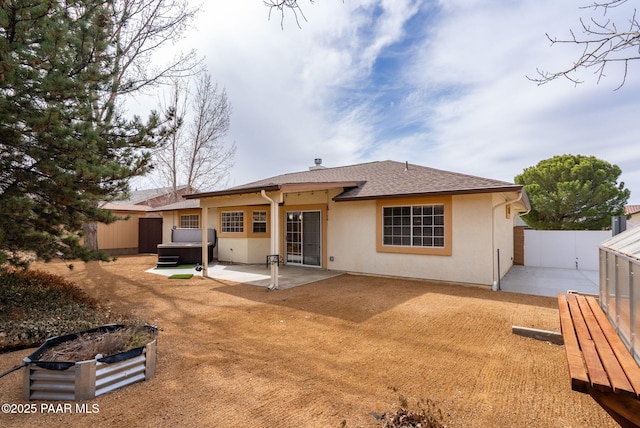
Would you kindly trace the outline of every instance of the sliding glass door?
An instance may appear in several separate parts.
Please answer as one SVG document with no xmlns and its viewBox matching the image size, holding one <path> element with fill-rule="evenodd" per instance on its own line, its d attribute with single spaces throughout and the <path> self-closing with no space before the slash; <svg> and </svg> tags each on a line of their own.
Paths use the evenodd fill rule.
<svg viewBox="0 0 640 428">
<path fill-rule="evenodd" d="M 286 263 L 310 266 L 321 266 L 321 235 L 321 211 L 286 211 Z"/>
</svg>

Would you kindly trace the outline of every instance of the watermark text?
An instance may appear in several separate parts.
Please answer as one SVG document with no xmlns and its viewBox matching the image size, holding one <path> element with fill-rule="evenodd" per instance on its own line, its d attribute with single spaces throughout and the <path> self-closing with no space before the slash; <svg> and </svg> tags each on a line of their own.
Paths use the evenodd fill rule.
<svg viewBox="0 0 640 428">
<path fill-rule="evenodd" d="M 60 402 L 58 403 L 5 403 L 1 405 L 1 411 L 5 414 L 33 414 L 37 413 L 54 414 L 85 414 L 100 413 L 99 404 L 95 403 L 74 403 Z"/>
</svg>

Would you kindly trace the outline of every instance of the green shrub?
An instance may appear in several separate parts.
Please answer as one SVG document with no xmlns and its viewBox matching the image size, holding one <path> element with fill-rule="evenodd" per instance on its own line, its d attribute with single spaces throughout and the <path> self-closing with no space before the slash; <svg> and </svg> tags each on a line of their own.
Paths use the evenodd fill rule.
<svg viewBox="0 0 640 428">
<path fill-rule="evenodd" d="M 40 271 L 9 269 L 0 269 L 0 352 L 37 346 L 43 343 L 47 338 L 84 330 L 106 324 L 123 322 L 126 318 L 120 315 L 113 315 L 76 285 L 59 276 Z"/>
</svg>

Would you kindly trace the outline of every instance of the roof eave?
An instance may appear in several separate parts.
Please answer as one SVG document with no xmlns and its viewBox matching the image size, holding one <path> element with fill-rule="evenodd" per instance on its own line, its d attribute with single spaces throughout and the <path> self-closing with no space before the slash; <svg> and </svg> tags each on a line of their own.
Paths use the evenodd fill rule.
<svg viewBox="0 0 640 428">
<path fill-rule="evenodd" d="M 457 189 L 437 191 L 410 193 L 388 194 L 357 196 L 344 196 L 338 195 L 333 199 L 337 202 L 386 199 L 392 199 L 414 197 L 439 196 L 445 196 L 471 194 L 490 193 L 515 192 L 519 192 L 522 190 L 522 186 L 504 186 L 500 187 L 467 189 Z"/>
<path fill-rule="evenodd" d="M 223 190 L 219 191 L 192 194 L 183 196 L 187 199 L 201 199 L 213 197 L 236 195 L 259 193 L 263 190 L 267 192 L 272 191 L 295 192 L 324 190 L 334 188 L 351 188 L 356 187 L 362 183 L 357 181 L 341 181 L 337 182 L 315 182 L 293 183 L 287 183 L 250 187 Z"/>
<path fill-rule="evenodd" d="M 258 193 L 263 190 L 268 191 L 276 191 L 281 190 L 282 186 L 278 184 L 273 185 L 259 186 L 247 188 L 237 189 L 230 189 L 219 191 L 196 193 L 182 196 L 186 199 L 201 199 L 213 197 L 224 196 L 238 195 L 254 193 Z"/>
</svg>

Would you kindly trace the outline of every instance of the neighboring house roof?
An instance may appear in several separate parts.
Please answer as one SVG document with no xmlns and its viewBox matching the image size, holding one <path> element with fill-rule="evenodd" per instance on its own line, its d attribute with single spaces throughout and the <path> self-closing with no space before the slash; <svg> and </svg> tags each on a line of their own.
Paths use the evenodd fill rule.
<svg viewBox="0 0 640 428">
<path fill-rule="evenodd" d="M 152 207 L 156 207 L 165 204 L 171 197 L 173 190 L 171 187 L 158 188 L 129 191 L 129 199 L 123 200 L 113 201 L 114 204 L 148 205 Z M 185 186 L 178 186 L 177 190 L 179 197 L 188 190 L 188 186 L 184 185 Z"/>
<path fill-rule="evenodd" d="M 129 211 L 146 212 L 151 210 L 151 207 L 144 205 L 137 205 L 121 203 L 105 203 L 99 207 L 106 210 L 117 211 Z"/>
<path fill-rule="evenodd" d="M 640 205 L 627 205 L 626 207 L 625 205 L 624 214 L 627 215 L 632 215 L 640 213 Z"/>
<path fill-rule="evenodd" d="M 188 199 L 190 200 L 184 200 L 152 209 L 150 210 L 156 212 L 165 211 L 181 210 L 192 209 L 200 209 L 199 200 L 195 199 Z"/>
<path fill-rule="evenodd" d="M 263 190 L 308 190 L 333 187 L 342 187 L 346 189 L 334 200 L 361 200 L 394 197 L 433 195 L 444 195 L 519 191 L 523 192 L 523 203 L 527 208 L 529 204 L 522 186 L 507 182 L 452 172 L 406 163 L 387 160 L 341 167 L 314 169 L 307 171 L 280 175 L 262 180 L 220 191 L 199 193 L 184 196 L 188 199 L 192 199 L 248 193 Z"/>
</svg>

